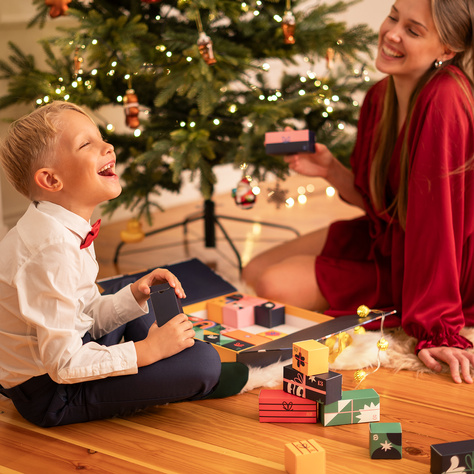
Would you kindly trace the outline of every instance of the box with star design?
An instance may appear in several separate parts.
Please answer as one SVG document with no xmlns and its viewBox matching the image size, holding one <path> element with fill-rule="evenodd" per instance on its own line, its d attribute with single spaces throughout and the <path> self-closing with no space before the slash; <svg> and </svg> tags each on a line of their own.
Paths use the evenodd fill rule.
<svg viewBox="0 0 474 474">
<path fill-rule="evenodd" d="M 402 431 L 400 423 L 370 423 L 369 434 L 370 455 L 372 459 L 402 459 Z"/>
<path fill-rule="evenodd" d="M 283 368 L 283 390 L 288 393 L 315 401 L 322 404 L 329 404 L 341 399 L 342 395 L 342 375 L 335 372 L 330 371 L 326 373 L 308 376 L 294 369 L 292 365 L 288 365 Z"/>
<path fill-rule="evenodd" d="M 360 390 L 343 391 L 341 400 L 329 404 L 320 406 L 320 416 L 323 426 L 332 426 L 363 423 L 380 421 L 380 397 L 374 389 L 364 389 Z"/>
<path fill-rule="evenodd" d="M 306 375 L 315 375 L 325 373 L 327 373 L 329 369 L 329 348 L 325 345 L 313 339 L 293 343 L 293 352 L 292 365 L 294 369 Z"/>
<path fill-rule="evenodd" d="M 318 403 L 310 400 L 301 398 L 290 394 L 282 390 L 261 389 L 259 396 L 259 422 L 276 422 L 299 423 L 317 423 L 318 417 Z"/>
<path fill-rule="evenodd" d="M 432 474 L 457 473 L 468 473 L 470 474 L 474 472 L 474 439 L 445 443 L 435 444 L 430 447 L 431 454 L 430 471 Z"/>
<path fill-rule="evenodd" d="M 313 439 L 309 439 L 285 444 L 285 469 L 288 474 L 303 474 L 312 472 L 316 472 L 319 474 L 325 474 L 326 470 L 326 454 L 325 449 L 321 446 Z"/>
</svg>

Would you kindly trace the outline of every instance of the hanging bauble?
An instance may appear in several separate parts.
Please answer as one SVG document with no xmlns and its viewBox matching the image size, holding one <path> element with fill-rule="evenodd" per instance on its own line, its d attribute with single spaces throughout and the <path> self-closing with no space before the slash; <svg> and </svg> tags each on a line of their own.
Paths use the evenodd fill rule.
<svg viewBox="0 0 474 474">
<path fill-rule="evenodd" d="M 203 58 L 208 65 L 212 65 L 216 63 L 216 60 L 214 56 L 213 49 L 213 45 L 212 41 L 208 35 L 203 31 L 201 31 L 197 42 L 200 53 Z"/>
<path fill-rule="evenodd" d="M 59 16 L 65 15 L 67 10 L 69 9 L 68 4 L 72 1 L 70 0 L 45 0 L 45 5 L 50 7 L 49 14 L 51 18 L 55 18 Z"/>
<path fill-rule="evenodd" d="M 282 189 L 281 190 L 279 181 L 277 181 L 275 188 L 268 188 L 268 202 L 274 202 L 276 205 L 277 209 L 279 209 L 281 205 L 285 203 L 287 199 L 288 194 L 288 190 L 286 189 Z"/>
<path fill-rule="evenodd" d="M 326 63 L 327 69 L 331 69 L 332 68 L 335 55 L 335 50 L 332 48 L 328 48 L 326 52 Z"/>
<path fill-rule="evenodd" d="M 74 59 L 74 77 L 77 77 L 81 70 L 83 62 L 84 61 L 82 56 L 79 53 L 80 49 L 78 46 L 75 48 Z"/>
<path fill-rule="evenodd" d="M 123 100 L 126 119 L 126 125 L 132 129 L 136 129 L 140 124 L 138 116 L 139 112 L 139 107 L 138 98 L 133 89 L 128 89 Z"/>
<path fill-rule="evenodd" d="M 244 177 L 232 191 L 232 196 L 235 200 L 236 204 L 244 209 L 251 209 L 256 201 L 256 196 L 251 187 L 249 178 Z"/>
<path fill-rule="evenodd" d="M 283 17 L 282 24 L 282 29 L 284 36 L 284 44 L 295 44 L 295 35 L 294 37 L 296 20 L 292 12 L 290 11 L 286 11 Z"/>
</svg>

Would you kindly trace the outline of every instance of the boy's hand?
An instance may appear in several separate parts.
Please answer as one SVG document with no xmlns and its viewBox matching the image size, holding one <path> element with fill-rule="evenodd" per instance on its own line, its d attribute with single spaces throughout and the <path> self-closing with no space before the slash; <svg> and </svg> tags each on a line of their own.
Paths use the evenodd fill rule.
<svg viewBox="0 0 474 474">
<path fill-rule="evenodd" d="M 142 305 L 149 299 L 151 286 L 167 282 L 175 291 L 176 295 L 180 298 L 185 298 L 186 296 L 180 282 L 175 275 L 168 270 L 159 268 L 158 268 L 138 280 L 131 285 L 131 290 L 138 304 Z"/>
<path fill-rule="evenodd" d="M 474 354 L 468 352 L 459 348 L 442 346 L 423 349 L 417 354 L 419 358 L 427 367 L 436 372 L 440 372 L 442 368 L 440 363 L 437 361 L 442 361 L 448 364 L 450 368 L 451 375 L 455 383 L 462 383 L 462 378 L 467 383 L 472 384 L 473 380 L 470 374 L 471 366 L 474 366 Z"/>
<path fill-rule="evenodd" d="M 180 352 L 185 349 L 194 345 L 194 337 L 195 333 L 192 323 L 185 314 L 181 313 L 176 316 L 159 328 L 155 321 L 150 328 L 147 337 L 143 340 L 135 343 L 135 347 L 137 354 L 137 363 L 138 367 L 149 365 L 158 361 L 172 356 Z"/>
</svg>

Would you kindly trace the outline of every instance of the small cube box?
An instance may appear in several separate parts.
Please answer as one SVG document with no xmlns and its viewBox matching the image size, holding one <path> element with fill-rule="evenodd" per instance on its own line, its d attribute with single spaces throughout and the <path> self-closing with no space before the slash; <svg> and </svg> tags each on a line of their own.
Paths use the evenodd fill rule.
<svg viewBox="0 0 474 474">
<path fill-rule="evenodd" d="M 315 375 L 329 372 L 329 348 L 325 345 L 315 340 L 300 341 L 302 342 L 293 343 L 293 352 L 292 365 L 294 369 L 306 375 Z"/>
<path fill-rule="evenodd" d="M 285 307 L 280 304 L 271 302 L 267 302 L 255 307 L 255 324 L 269 328 L 284 324 L 285 322 Z"/>
<path fill-rule="evenodd" d="M 206 306 L 208 319 L 209 319 L 217 323 L 222 324 L 222 309 L 229 300 L 225 297 L 218 297 L 208 301 Z"/>
<path fill-rule="evenodd" d="M 264 303 L 265 299 L 247 296 L 243 296 L 241 299 L 234 301 L 228 302 L 222 309 L 223 324 L 235 328 L 240 328 L 255 325 L 255 306 Z"/>
<path fill-rule="evenodd" d="M 311 473 L 326 474 L 326 454 L 324 449 L 313 439 L 310 439 L 301 441 L 285 444 L 285 469 L 290 474 L 304 474 Z"/>
<path fill-rule="evenodd" d="M 305 152 L 307 153 L 315 151 L 315 141 L 314 132 L 307 130 L 290 130 L 288 131 L 283 131 L 269 132 L 265 133 L 265 152 L 269 155 L 279 155 L 292 154 L 301 152 Z"/>
<path fill-rule="evenodd" d="M 441 474 L 447 472 L 451 468 L 457 468 L 457 470 L 452 472 L 471 472 L 474 468 L 474 439 L 431 445 L 431 455 L 430 472 L 433 474 Z"/>
<path fill-rule="evenodd" d="M 343 391 L 341 400 L 325 405 L 320 405 L 320 413 L 323 426 L 332 426 L 373 422 L 380 421 L 380 397 L 374 389 L 363 389 L 361 390 Z"/>
<path fill-rule="evenodd" d="M 290 365 L 283 367 L 283 390 L 294 395 L 312 400 L 322 404 L 329 404 L 340 400 L 342 396 L 342 375 L 335 372 L 330 371 L 326 373 L 312 376 L 307 376 L 296 370 Z"/>
<path fill-rule="evenodd" d="M 400 423 L 370 423 L 369 434 L 370 432 L 370 455 L 372 459 L 402 459 L 402 431 Z"/>
<path fill-rule="evenodd" d="M 303 423 L 317 423 L 318 415 L 318 406 L 317 402 L 297 397 L 281 390 L 277 390 L 261 389 L 259 396 L 259 422 L 266 422 Z"/>
</svg>

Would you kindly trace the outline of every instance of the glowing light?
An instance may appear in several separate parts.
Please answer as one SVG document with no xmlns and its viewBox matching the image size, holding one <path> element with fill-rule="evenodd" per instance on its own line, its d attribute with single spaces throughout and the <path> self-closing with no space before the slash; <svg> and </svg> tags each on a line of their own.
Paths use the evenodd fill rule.
<svg viewBox="0 0 474 474">
<path fill-rule="evenodd" d="M 135 129 L 133 133 L 133 134 L 135 137 L 139 137 L 141 134 L 141 130 L 137 129 Z"/>
<path fill-rule="evenodd" d="M 166 46 L 162 45 L 158 45 L 154 48 L 157 50 L 161 52 L 167 51 L 166 50 Z"/>
<path fill-rule="evenodd" d="M 305 194 L 300 194 L 298 197 L 298 202 L 301 204 L 305 204 L 307 202 L 307 198 Z"/>
<path fill-rule="evenodd" d="M 301 96 L 303 96 L 307 93 L 303 90 L 301 90 L 297 93 Z"/>
<path fill-rule="evenodd" d="M 255 10 L 253 13 L 254 16 L 257 16 L 261 13 L 257 10 Z"/>
<path fill-rule="evenodd" d="M 192 57 L 188 56 L 187 58 L 186 56 L 186 61 L 189 62 L 190 62 L 192 61 Z"/>
<path fill-rule="evenodd" d="M 78 84 L 76 81 L 73 81 L 71 85 L 73 88 L 77 88 Z"/>
<path fill-rule="evenodd" d="M 339 123 L 338 125 L 338 129 L 340 130 L 344 130 L 345 128 L 344 124 L 343 123 Z"/>
<path fill-rule="evenodd" d="M 260 100 L 265 100 L 265 97 L 262 93 L 259 97 Z"/>
<path fill-rule="evenodd" d="M 333 111 L 333 107 L 327 107 L 327 109 L 326 109 L 328 113 L 332 113 Z"/>
<path fill-rule="evenodd" d="M 314 83 L 314 84 L 316 87 L 320 87 L 321 86 L 321 82 L 320 80 L 316 80 Z"/>
<path fill-rule="evenodd" d="M 40 105 L 42 103 L 42 99 L 37 99 L 36 102 L 36 104 Z"/>
<path fill-rule="evenodd" d="M 131 77 L 130 74 L 126 74 L 124 77 L 125 80 L 131 79 L 129 78 Z"/>
<path fill-rule="evenodd" d="M 196 125 L 196 123 L 194 122 L 190 122 L 189 126 L 192 128 L 194 128 Z"/>
<path fill-rule="evenodd" d="M 332 99 L 334 102 L 338 102 L 340 100 L 339 96 L 335 95 L 333 95 Z"/>
<path fill-rule="evenodd" d="M 358 101 L 354 100 L 352 103 L 352 104 L 354 107 L 358 107 L 359 105 Z"/>
<path fill-rule="evenodd" d="M 98 44 L 98 40 L 97 39 L 93 39 L 91 43 L 94 45 L 97 45 Z"/>
<path fill-rule="evenodd" d="M 256 186 L 252 187 L 252 190 L 253 194 L 258 195 L 261 193 L 261 190 L 259 186 Z"/>
<path fill-rule="evenodd" d="M 305 83 L 307 81 L 306 77 L 302 76 L 300 78 L 300 82 Z"/>
<path fill-rule="evenodd" d="M 286 207 L 291 208 L 295 205 L 295 200 L 291 197 L 287 199 L 285 203 Z"/>
<path fill-rule="evenodd" d="M 50 99 L 49 96 L 45 96 L 43 99 L 44 102 L 47 103 L 48 103 Z"/>
<path fill-rule="evenodd" d="M 312 184 L 308 184 L 306 187 L 307 192 L 310 193 L 314 192 L 315 188 L 316 187 Z"/>
<path fill-rule="evenodd" d="M 118 101 L 116 102 L 122 102 L 123 101 L 123 97 L 120 95 L 118 95 L 116 100 Z"/>
<path fill-rule="evenodd" d="M 274 17 L 273 17 L 275 21 L 280 23 L 281 21 L 282 23 L 282 17 L 278 15 L 274 15 Z"/>
<path fill-rule="evenodd" d="M 299 186 L 297 189 L 298 194 L 305 194 L 306 190 L 307 189 L 303 186 Z"/>
<path fill-rule="evenodd" d="M 220 124 L 220 120 L 216 118 L 216 119 L 213 120 L 214 125 L 216 125 L 216 126 Z"/>
<path fill-rule="evenodd" d="M 91 75 L 94 76 L 98 74 L 98 70 L 97 69 L 93 69 L 91 72 Z"/>
<path fill-rule="evenodd" d="M 180 127 L 182 127 L 182 128 L 186 126 L 186 122 L 182 121 L 180 123 Z"/>
<path fill-rule="evenodd" d="M 326 118 L 328 117 L 328 113 L 327 112 L 323 112 L 322 115 L 325 119 Z"/>
<path fill-rule="evenodd" d="M 118 64 L 117 61 L 113 61 L 111 64 L 111 65 L 114 69 L 117 65 Z"/>
<path fill-rule="evenodd" d="M 166 55 L 169 59 L 172 55 L 172 52 L 168 51 L 166 54 Z"/>
<path fill-rule="evenodd" d="M 155 20 L 159 21 L 161 18 L 161 16 L 160 15 L 156 15 L 155 18 Z"/>
<path fill-rule="evenodd" d="M 268 63 L 264 63 L 263 65 L 262 63 L 262 69 L 266 71 L 268 71 L 270 69 L 270 65 Z"/>
<path fill-rule="evenodd" d="M 326 188 L 326 194 L 328 197 L 332 197 L 335 196 L 336 192 L 335 188 L 334 188 L 330 186 Z"/>
<path fill-rule="evenodd" d="M 70 96 L 71 95 L 67 94 L 64 96 L 64 100 L 66 101 L 69 100 Z"/>
<path fill-rule="evenodd" d="M 231 104 L 233 105 L 230 105 L 228 109 L 230 113 L 235 113 L 237 110 L 237 106 L 235 104 Z"/>
<path fill-rule="evenodd" d="M 61 77 L 59 77 L 58 80 L 59 82 L 63 82 L 65 80 Z"/>
<path fill-rule="evenodd" d="M 107 123 L 106 129 L 109 131 L 114 131 L 115 128 L 113 124 L 109 123 L 108 125 Z"/>
<path fill-rule="evenodd" d="M 56 94 L 60 94 L 61 93 L 61 89 L 60 88 L 56 88 L 55 92 Z"/>
</svg>

